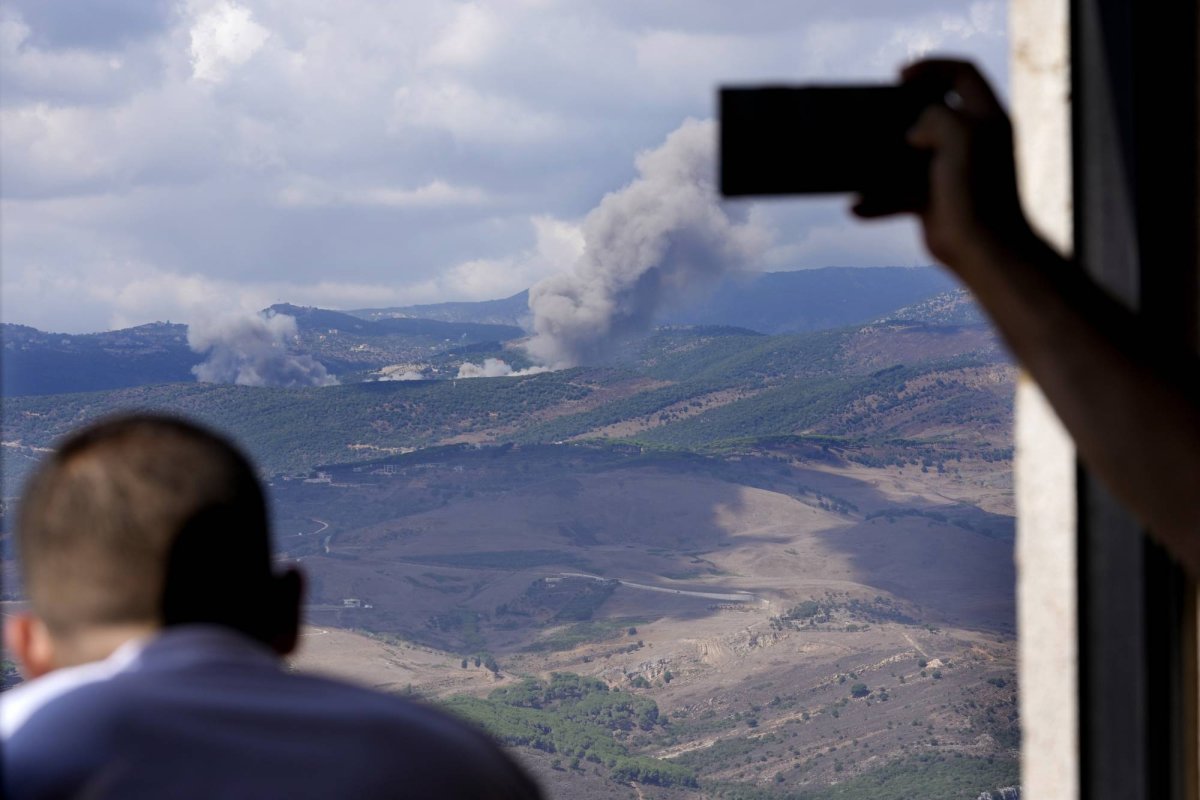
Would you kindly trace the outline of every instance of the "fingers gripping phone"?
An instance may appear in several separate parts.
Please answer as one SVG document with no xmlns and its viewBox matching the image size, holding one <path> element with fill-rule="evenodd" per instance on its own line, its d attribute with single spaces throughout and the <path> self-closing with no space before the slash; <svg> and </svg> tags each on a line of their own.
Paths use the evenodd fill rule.
<svg viewBox="0 0 1200 800">
<path fill-rule="evenodd" d="M 720 187 L 724 196 L 803 194 L 860 192 L 874 204 L 888 204 L 897 210 L 923 207 L 928 187 L 928 156 L 906 144 L 906 133 L 929 104 L 944 101 L 945 92 L 923 84 L 866 86 L 730 87 L 720 89 Z"/>
</svg>

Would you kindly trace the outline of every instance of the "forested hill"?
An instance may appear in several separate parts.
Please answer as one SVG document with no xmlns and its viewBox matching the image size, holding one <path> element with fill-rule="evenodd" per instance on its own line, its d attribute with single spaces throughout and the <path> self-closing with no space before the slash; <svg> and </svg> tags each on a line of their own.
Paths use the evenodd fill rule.
<svg viewBox="0 0 1200 800">
<path fill-rule="evenodd" d="M 769 336 L 726 328 L 664 328 L 643 342 L 635 359 L 619 366 L 579 368 L 522 377 L 354 383 L 339 386 L 290 389 L 187 383 L 55 396 L 9 398 L 5 405 L 5 439 L 26 448 L 44 447 L 86 419 L 124 408 L 154 408 L 188 414 L 231 432 L 245 444 L 268 472 L 304 472 L 317 464 L 366 460 L 411 449 L 450 443 L 557 442 L 577 440 L 614 440 L 682 450 L 709 450 L 760 437 L 819 435 L 846 441 L 933 440 L 995 446 L 1007 441 L 1012 371 L 990 331 L 981 325 L 949 326 L 906 320 L 807 334 Z M 21 450 L 8 447 L 6 470 L 19 466 Z"/>
<path fill-rule="evenodd" d="M 873 268 L 830 267 L 821 269 L 764 273 L 727 279 L 717 290 L 700 295 L 685 306 L 667 313 L 664 321 L 681 324 L 742 326 L 766 333 L 805 332 L 862 323 L 937 294 L 953 290 L 957 285 L 944 270 L 932 267 L 914 268 L 885 267 Z"/>
<path fill-rule="evenodd" d="M 444 340 L 467 341 L 509 340 L 524 335 L 523 329 L 510 325 L 469 322 L 454 322 L 423 318 L 381 318 L 376 321 L 362 318 L 350 313 L 311 307 L 303 307 L 284 303 L 271 306 L 267 311 L 291 316 L 297 320 L 297 325 L 301 332 L 314 332 L 326 334 L 344 333 L 370 338 L 377 338 L 398 335 Z"/>
<path fill-rule="evenodd" d="M 829 267 L 816 269 L 748 274 L 728 278 L 716 287 L 707 287 L 678 300 L 675 307 L 666 309 L 660 321 L 664 324 L 725 325 L 749 328 L 764 333 L 802 332 L 862 323 L 957 286 L 944 270 L 932 267 L 909 268 L 899 267 Z M 472 303 L 447 303 L 390 308 L 364 309 L 348 313 L 367 319 L 420 318 L 459 322 L 524 325 L 530 316 L 527 291 L 505 299 Z"/>
<path fill-rule="evenodd" d="M 520 351 L 502 346 L 523 336 L 529 315 L 527 291 L 502 300 L 347 312 L 279 303 L 266 311 L 295 317 L 299 337 L 286 345 L 296 355 L 310 355 L 343 382 L 372 380 L 386 367 L 416 368 L 428 375 L 454 375 L 464 357 L 499 356 L 517 368 L 528 365 Z M 803 332 L 863 323 L 907 305 L 927 301 L 953 285 L 942 271 L 931 268 L 830 268 L 743 276 L 690 298 L 689 304 L 666 310 L 663 324 L 742 327 L 764 333 Z M 205 358 L 189 349 L 186 325 L 154 323 L 121 330 L 88 334 L 50 333 L 7 323 L 0 328 L 4 346 L 0 387 L 5 396 L 52 394 L 143 386 L 195 380 L 191 369 Z"/>
<path fill-rule="evenodd" d="M 132 328 L 92 334 L 46 333 L 27 326 L 8 324 L 0 326 L 3 343 L 3 392 L 4 396 L 43 395 L 195 381 L 192 368 L 206 358 L 190 349 L 185 324 L 153 323 Z M 265 311 L 295 317 L 298 336 L 287 348 L 294 353 L 312 355 L 334 375 L 361 380 L 364 372 L 399 362 L 422 360 L 459 348 L 486 343 L 498 348 L 498 343 L 525 335 L 519 327 L 418 319 L 365 320 L 337 311 L 278 303 Z"/>
<path fill-rule="evenodd" d="M 3 342 L 3 356 L 0 360 L 3 393 L 5 397 L 108 389 L 162 383 L 193 381 L 192 367 L 201 360 L 187 345 L 187 326 L 168 323 L 153 323 L 128 329 L 92 334 L 67 334 L 43 332 L 28 326 L 5 323 L 0 326 L 0 336 Z"/>
<path fill-rule="evenodd" d="M 347 313 L 370 320 L 399 319 L 417 318 L 450 322 L 470 322 L 490 324 L 522 325 L 529 315 L 528 302 L 529 291 L 525 290 L 504 299 L 473 302 L 449 302 L 398 307 L 359 309 Z"/>
</svg>

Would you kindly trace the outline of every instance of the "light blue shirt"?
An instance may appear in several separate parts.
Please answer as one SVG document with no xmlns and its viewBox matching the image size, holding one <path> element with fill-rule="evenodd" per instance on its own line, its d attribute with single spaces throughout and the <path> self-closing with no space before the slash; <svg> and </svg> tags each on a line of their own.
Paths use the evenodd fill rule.
<svg viewBox="0 0 1200 800">
<path fill-rule="evenodd" d="M 330 680 L 286 671 L 274 654 L 257 642 L 226 628 L 199 625 L 172 628 L 148 640 L 129 642 L 104 661 L 57 671 L 0 694 L 0 736 L 3 740 L 4 796 L 15 799 L 68 797 L 109 798 L 169 797 L 174 798 L 536 798 L 537 788 L 518 766 L 485 736 L 461 722 L 426 706 Z"/>
</svg>

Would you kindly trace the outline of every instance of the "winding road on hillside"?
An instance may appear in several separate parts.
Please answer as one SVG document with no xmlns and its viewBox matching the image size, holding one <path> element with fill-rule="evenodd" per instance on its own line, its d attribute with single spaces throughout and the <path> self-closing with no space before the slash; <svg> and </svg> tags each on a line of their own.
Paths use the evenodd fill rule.
<svg viewBox="0 0 1200 800">
<path fill-rule="evenodd" d="M 322 533 L 330 527 L 330 523 L 316 518 L 308 518 L 313 522 L 321 526 L 315 530 L 307 532 L 300 531 L 295 534 L 297 536 L 310 536 L 320 534 Z"/>
<path fill-rule="evenodd" d="M 648 585 L 629 581 L 622 579 L 615 579 L 620 585 L 635 589 L 708 599 L 738 602 L 755 602 L 758 598 L 752 593 L 741 591 L 729 593 L 706 592 Z M 588 579 L 603 582 L 611 579 L 584 573 L 564 572 L 560 576 Z"/>
</svg>

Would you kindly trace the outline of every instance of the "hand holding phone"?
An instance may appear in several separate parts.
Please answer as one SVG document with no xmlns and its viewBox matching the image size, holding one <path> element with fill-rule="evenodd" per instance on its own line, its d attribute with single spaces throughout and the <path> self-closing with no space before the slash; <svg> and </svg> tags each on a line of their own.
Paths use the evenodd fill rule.
<svg viewBox="0 0 1200 800">
<path fill-rule="evenodd" d="M 916 82 L 897 85 L 724 88 L 720 90 L 720 183 L 722 195 L 733 196 L 858 192 L 878 203 L 912 211 L 923 206 L 927 195 L 929 155 L 908 145 L 905 134 L 928 105 L 943 101 L 945 92 L 929 84 Z"/>
</svg>

